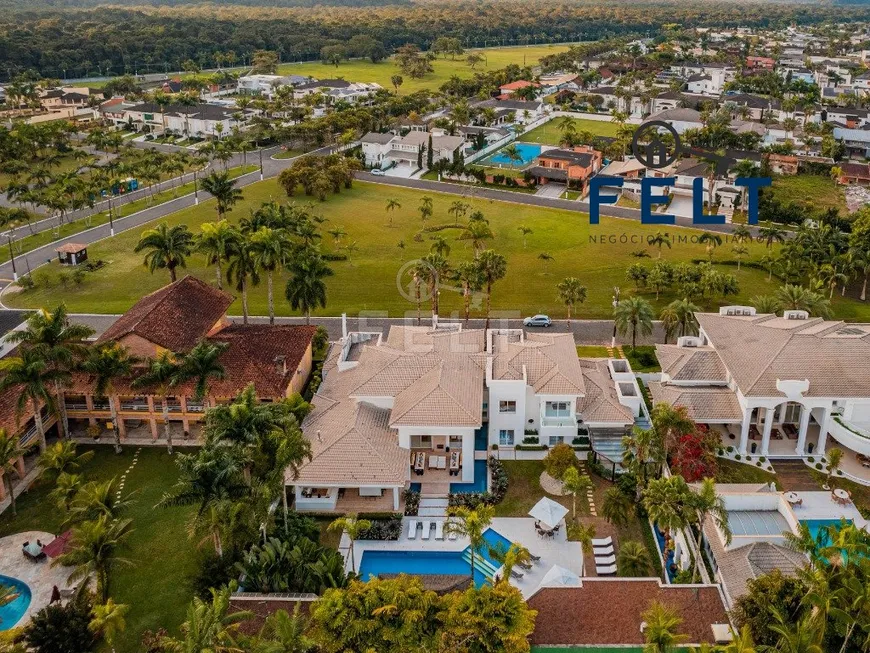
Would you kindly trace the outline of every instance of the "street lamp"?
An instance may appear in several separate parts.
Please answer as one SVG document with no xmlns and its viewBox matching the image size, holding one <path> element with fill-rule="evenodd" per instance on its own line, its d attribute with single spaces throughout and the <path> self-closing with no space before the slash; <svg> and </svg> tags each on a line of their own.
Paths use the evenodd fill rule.
<svg viewBox="0 0 870 653">
<path fill-rule="evenodd" d="M 195 205 L 199 204 L 198 194 L 197 179 L 197 170 L 194 166 L 194 189 L 195 201 Z"/>
<path fill-rule="evenodd" d="M 260 176 L 260 181 L 263 181 L 264 177 L 263 162 L 263 150 L 259 149 L 259 154 Z"/>
<path fill-rule="evenodd" d="M 18 281 L 18 276 L 16 268 L 14 250 L 13 251 L 11 236 L 7 236 L 11 260 L 13 272 L 13 281 Z"/>
<path fill-rule="evenodd" d="M 613 288 L 614 294 L 612 298 L 612 305 L 614 309 L 614 323 L 612 335 L 611 348 L 615 348 L 616 344 L 617 325 L 615 318 L 615 309 L 618 307 L 620 298 L 620 288 L 617 286 Z"/>
<path fill-rule="evenodd" d="M 113 222 L 113 210 L 111 190 L 110 188 L 108 201 L 109 203 L 109 212 L 108 214 L 110 230 L 110 237 L 114 237 L 115 234 Z"/>
</svg>

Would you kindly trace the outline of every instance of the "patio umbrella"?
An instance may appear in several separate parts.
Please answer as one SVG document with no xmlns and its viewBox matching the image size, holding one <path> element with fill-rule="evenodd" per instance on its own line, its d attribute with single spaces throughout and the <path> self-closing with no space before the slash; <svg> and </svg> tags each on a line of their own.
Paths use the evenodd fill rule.
<svg viewBox="0 0 870 653">
<path fill-rule="evenodd" d="M 558 525 L 568 512 L 568 509 L 551 499 L 544 497 L 530 510 L 528 514 L 551 529 Z"/>
<path fill-rule="evenodd" d="M 540 583 L 540 587 L 580 587 L 582 584 L 579 576 L 572 571 L 558 565 L 554 565 L 544 576 Z"/>
</svg>

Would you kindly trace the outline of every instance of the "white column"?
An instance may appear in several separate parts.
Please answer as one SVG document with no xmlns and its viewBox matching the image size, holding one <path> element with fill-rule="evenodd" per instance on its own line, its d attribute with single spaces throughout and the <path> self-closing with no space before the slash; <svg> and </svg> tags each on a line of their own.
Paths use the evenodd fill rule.
<svg viewBox="0 0 870 653">
<path fill-rule="evenodd" d="M 464 434 L 462 438 L 462 482 L 470 483 L 474 481 L 474 433 L 472 429 L 471 433 Z"/>
<path fill-rule="evenodd" d="M 398 487 L 394 487 L 393 490 L 393 501 L 394 509 L 395 511 L 399 511 L 399 491 Z"/>
<path fill-rule="evenodd" d="M 819 456 L 825 455 L 826 445 L 831 418 L 831 407 L 825 407 L 823 415 L 823 418 L 820 423 L 820 430 L 818 444 L 818 448 L 816 452 Z"/>
<path fill-rule="evenodd" d="M 767 456 L 769 452 L 769 446 L 775 411 L 775 407 L 766 409 L 763 434 L 762 438 L 761 455 Z"/>
<path fill-rule="evenodd" d="M 753 407 L 749 406 L 745 410 L 741 428 L 741 434 L 738 452 L 742 455 L 746 455 L 748 451 L 748 440 L 751 421 L 753 411 Z"/>
<path fill-rule="evenodd" d="M 811 414 L 811 408 L 807 406 L 802 406 L 801 417 L 800 419 L 798 439 L 795 451 L 799 455 L 803 456 L 805 453 L 806 438 Z"/>
</svg>

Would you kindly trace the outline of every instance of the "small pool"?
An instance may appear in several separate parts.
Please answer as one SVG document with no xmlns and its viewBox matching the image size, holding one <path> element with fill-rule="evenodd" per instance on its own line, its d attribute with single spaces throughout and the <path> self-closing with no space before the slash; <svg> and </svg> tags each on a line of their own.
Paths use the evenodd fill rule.
<svg viewBox="0 0 870 653">
<path fill-rule="evenodd" d="M 413 575 L 468 575 L 470 571 L 470 562 L 463 558 L 464 552 L 420 551 L 376 551 L 368 550 L 363 553 L 360 563 L 359 573 L 362 580 L 369 580 L 371 576 L 402 573 Z M 487 582 L 487 578 L 479 569 L 475 569 L 474 578 L 475 586 L 479 587 Z"/>
<path fill-rule="evenodd" d="M 456 482 L 450 483 L 450 493 L 481 493 L 487 491 L 488 483 L 488 472 L 486 460 L 474 460 L 474 481 L 470 483 Z"/>
<path fill-rule="evenodd" d="M 490 527 L 483 534 L 485 544 L 479 553 L 488 561 L 496 567 L 500 567 L 501 563 L 497 559 L 490 551 L 494 549 L 505 553 L 511 547 L 511 541 Z"/>
<path fill-rule="evenodd" d="M 12 628 L 19 622 L 31 603 L 31 590 L 27 584 L 17 579 L 0 575 L 0 585 L 7 587 L 12 587 L 14 592 L 18 595 L 14 600 L 4 606 L 0 607 L 0 631 L 8 630 Z"/>
<path fill-rule="evenodd" d="M 475 430 L 475 451 L 486 451 L 488 448 L 488 425 L 484 424 L 482 427 Z"/>
<path fill-rule="evenodd" d="M 542 149 L 541 145 L 517 142 L 515 145 L 522 160 L 520 161 L 513 160 L 505 154 L 503 149 L 498 151 L 489 158 L 489 162 L 495 164 L 501 164 L 511 166 L 524 166 L 532 162 L 541 154 Z"/>
<path fill-rule="evenodd" d="M 843 523 L 842 520 L 832 519 L 817 519 L 813 520 L 801 520 L 801 523 L 807 526 L 814 540 L 816 539 L 820 531 L 830 526 L 839 527 Z M 852 524 L 851 520 L 845 520 L 845 524 Z"/>
</svg>

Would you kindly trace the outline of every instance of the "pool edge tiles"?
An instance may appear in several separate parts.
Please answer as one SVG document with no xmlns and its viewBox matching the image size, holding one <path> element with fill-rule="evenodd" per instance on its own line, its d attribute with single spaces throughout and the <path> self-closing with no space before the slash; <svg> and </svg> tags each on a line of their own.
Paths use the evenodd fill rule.
<svg viewBox="0 0 870 653">
<path fill-rule="evenodd" d="M 12 586 L 18 594 L 17 598 L 4 606 L 0 607 L 0 632 L 11 630 L 19 624 L 28 610 L 32 601 L 32 591 L 27 583 L 16 578 L 4 575 L 0 575 L 0 585 L 7 586 Z"/>
</svg>

